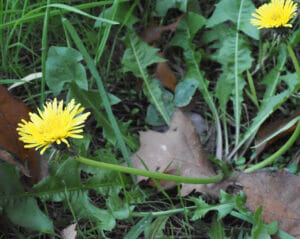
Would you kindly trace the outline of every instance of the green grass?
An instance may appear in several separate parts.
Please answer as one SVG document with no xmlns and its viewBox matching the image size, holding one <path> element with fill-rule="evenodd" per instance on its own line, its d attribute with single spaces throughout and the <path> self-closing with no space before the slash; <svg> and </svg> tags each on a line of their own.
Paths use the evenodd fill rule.
<svg viewBox="0 0 300 239">
<path fill-rule="evenodd" d="M 249 24 L 249 18 L 258 1 L 245 0 L 234 6 L 229 5 L 230 0 L 210 1 L 131 1 L 126 0 L 104 1 L 70 1 L 48 0 L 34 1 L 22 0 L 8 1 L 0 0 L 0 84 L 7 88 L 14 83 L 23 83 L 9 91 L 13 96 L 23 101 L 34 111 L 55 97 L 69 101 L 74 98 L 92 113 L 86 124 L 84 138 L 72 141 L 73 151 L 51 147 L 44 155 L 49 167 L 49 175 L 36 185 L 25 187 L 19 181 L 20 173 L 16 166 L 0 161 L 0 182 L 9 182 L 8 186 L 0 183 L 0 238 L 61 238 L 60 231 L 73 223 L 77 223 L 78 238 L 207 238 L 211 235 L 217 235 L 221 238 L 255 238 L 255 230 L 266 231 L 267 225 L 261 222 L 261 208 L 252 214 L 242 206 L 245 199 L 243 192 L 237 195 L 220 192 L 220 200 L 216 200 L 207 195 L 194 192 L 185 198 L 180 195 L 180 183 L 208 183 L 217 181 L 247 166 L 246 173 L 267 167 L 290 168 L 289 162 L 280 160 L 279 155 L 291 159 L 297 150 L 300 123 L 285 144 L 277 143 L 265 152 L 258 162 L 247 165 L 254 151 L 252 142 L 261 126 L 271 117 L 287 116 L 296 110 L 299 100 L 297 96 L 299 90 L 300 70 L 297 58 L 299 18 L 295 20 L 289 37 L 280 43 L 270 33 L 259 32 Z M 148 170 L 133 169 L 130 157 L 139 147 L 139 131 L 159 130 L 156 126 L 166 128 L 178 103 L 178 93 L 184 101 L 185 110 L 202 115 L 215 133 L 209 134 L 202 145 L 211 159 L 217 157 L 215 168 L 221 171 L 217 177 L 207 179 L 155 173 Z M 164 60 L 157 56 L 158 50 L 163 52 L 178 81 L 175 92 L 169 92 L 160 82 L 153 79 L 155 64 Z M 138 36 L 148 27 L 155 25 L 167 25 L 176 21 L 181 14 L 185 14 L 174 32 L 164 32 L 152 47 L 148 45 Z M 138 184 L 135 175 L 151 176 L 158 190 L 146 184 Z M 178 182 L 177 186 L 167 190 L 160 186 L 158 179 Z M 26 82 L 22 78 L 41 71 L 43 77 Z M 191 94 L 189 84 L 178 84 L 193 79 L 196 83 L 195 93 Z M 299 176 L 299 167 L 292 172 Z M 290 238 L 281 231 L 282 238 Z"/>
</svg>

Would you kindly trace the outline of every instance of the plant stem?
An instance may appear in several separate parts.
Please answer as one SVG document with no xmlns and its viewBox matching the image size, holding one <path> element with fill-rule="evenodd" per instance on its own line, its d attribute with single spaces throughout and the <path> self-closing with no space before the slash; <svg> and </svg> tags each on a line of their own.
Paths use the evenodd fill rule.
<svg viewBox="0 0 300 239">
<path fill-rule="evenodd" d="M 219 182 L 223 179 L 223 173 L 219 173 L 219 174 L 213 177 L 205 178 L 198 178 L 186 177 L 155 172 L 140 169 L 134 168 L 118 165 L 101 162 L 93 160 L 80 156 L 76 157 L 75 156 L 75 160 L 88 165 L 95 166 L 101 168 L 112 170 L 120 172 L 127 173 L 135 175 L 139 175 L 143 176 L 157 179 L 162 180 L 171 181 L 179 183 L 196 184 L 207 184 Z"/>
<path fill-rule="evenodd" d="M 287 41 L 287 49 L 289 54 L 291 58 L 295 69 L 298 77 L 299 83 L 300 81 L 300 66 L 295 54 L 290 43 L 290 42 Z"/>
<path fill-rule="evenodd" d="M 296 128 L 294 132 L 287 142 L 276 152 L 267 158 L 263 161 L 257 164 L 250 167 L 243 172 L 249 173 L 262 168 L 270 164 L 275 161 L 275 160 L 289 149 L 300 135 L 300 121 L 299 121 Z"/>
</svg>

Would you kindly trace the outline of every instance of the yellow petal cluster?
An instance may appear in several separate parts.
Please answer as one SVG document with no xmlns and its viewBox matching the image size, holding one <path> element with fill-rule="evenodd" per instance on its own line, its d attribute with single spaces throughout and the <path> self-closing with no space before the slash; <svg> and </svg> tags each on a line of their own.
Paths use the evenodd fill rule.
<svg viewBox="0 0 300 239">
<path fill-rule="evenodd" d="M 68 137 L 73 138 L 82 138 L 83 136 L 79 134 L 83 132 L 84 123 L 90 113 L 88 112 L 83 114 L 79 114 L 85 109 L 78 104 L 76 106 L 74 98 L 65 108 L 63 105 L 63 99 L 58 103 L 56 97 L 52 102 L 48 102 L 44 105 L 44 109 L 42 112 L 39 108 L 37 113 L 29 113 L 30 121 L 27 122 L 26 120 L 22 119 L 18 126 L 17 130 L 20 136 L 19 139 L 25 143 L 25 148 L 36 148 L 36 150 L 42 148 L 40 153 L 43 154 L 46 149 L 52 144 L 55 143 L 60 144 L 61 142 L 65 143 L 69 148 L 69 144 L 67 140 Z"/>
<path fill-rule="evenodd" d="M 271 2 L 269 3 L 264 4 L 258 8 L 256 9 L 256 13 L 251 14 L 254 18 L 251 19 L 251 23 L 259 29 L 264 28 L 271 28 L 288 27 L 292 27 L 292 26 L 289 22 L 292 18 L 296 16 L 297 6 L 298 5 L 291 0 L 271 0 Z"/>
</svg>

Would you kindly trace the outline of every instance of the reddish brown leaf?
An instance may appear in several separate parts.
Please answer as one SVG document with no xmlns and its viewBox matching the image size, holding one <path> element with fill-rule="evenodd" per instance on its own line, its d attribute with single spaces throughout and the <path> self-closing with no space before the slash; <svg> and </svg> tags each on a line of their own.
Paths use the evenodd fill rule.
<svg viewBox="0 0 300 239">
<path fill-rule="evenodd" d="M 167 62 L 159 62 L 156 67 L 155 74 L 154 73 L 155 78 L 159 79 L 165 87 L 169 89 L 173 92 L 175 91 L 176 84 L 176 80 L 175 76 L 173 72 L 170 68 Z M 165 58 L 164 54 L 162 53 L 158 53 L 159 56 L 163 58 Z"/>
<path fill-rule="evenodd" d="M 237 182 L 243 186 L 243 190 L 247 196 L 246 206 L 253 212 L 261 205 L 263 206 L 262 217 L 265 223 L 269 223 L 273 221 L 278 221 L 280 230 L 282 230 L 298 238 L 300 237 L 300 177 L 282 170 L 281 172 L 258 172 L 246 174 L 240 174 L 237 178 Z"/>
<path fill-rule="evenodd" d="M 141 160 L 146 164 L 149 170 L 163 172 L 176 175 L 180 169 L 180 176 L 197 177 L 208 177 L 215 176 L 215 173 L 210 162 L 206 157 L 202 148 L 200 141 L 191 121 L 178 109 L 173 114 L 170 126 L 168 131 L 164 133 L 155 132 L 150 130 L 145 132 L 140 132 L 140 148 L 132 157 L 132 163 L 134 168 L 146 169 L 141 161 Z M 195 190 L 199 192 L 203 192 L 207 190 L 207 185 L 201 185 L 183 184 L 181 192 L 183 196 L 188 195 L 191 191 Z M 172 182 L 160 182 L 164 189 L 177 184 Z M 138 175 L 138 182 L 146 178 Z"/>
<path fill-rule="evenodd" d="M 163 33 L 167 31 L 175 31 L 178 24 L 182 17 L 183 16 L 181 16 L 177 18 L 175 22 L 169 25 L 165 26 L 151 27 L 147 27 L 141 35 L 141 39 L 150 45 L 154 43 L 155 41 L 159 40 L 162 34 Z"/>
<path fill-rule="evenodd" d="M 29 173 L 25 169 L 24 165 L 28 165 L 29 170 L 31 178 L 30 179 L 31 183 L 36 183 L 40 178 L 40 173 L 39 156 L 34 149 L 25 149 L 23 143 L 17 139 L 19 138 L 16 129 L 18 124 L 22 119 L 29 120 L 29 108 L 21 101 L 13 98 L 4 87 L 0 85 L 0 147 L 3 151 L 1 154 L 1 159 L 20 167 L 24 174 Z M 19 162 L 9 156 L 5 156 L 5 151 L 11 154 L 21 162 Z"/>
<path fill-rule="evenodd" d="M 287 118 L 275 120 L 276 121 L 266 123 L 261 126 L 258 132 L 255 142 L 255 144 L 258 144 L 266 139 L 271 136 L 279 130 L 286 126 L 288 123 L 296 117 L 300 115 L 300 109 L 297 109 L 294 114 Z M 259 155 L 273 144 L 278 140 L 290 134 L 295 130 L 297 123 L 294 124 L 294 125 L 282 132 L 277 135 L 256 148 L 256 153 L 255 158 L 259 156 Z"/>
</svg>

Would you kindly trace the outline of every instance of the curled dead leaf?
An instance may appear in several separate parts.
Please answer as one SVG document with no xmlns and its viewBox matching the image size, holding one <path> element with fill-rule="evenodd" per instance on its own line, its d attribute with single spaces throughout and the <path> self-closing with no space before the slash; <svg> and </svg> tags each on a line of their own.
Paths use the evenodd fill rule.
<svg viewBox="0 0 300 239">
<path fill-rule="evenodd" d="M 196 131 L 191 121 L 183 114 L 181 110 L 177 109 L 173 114 L 170 126 L 168 131 L 164 133 L 161 133 L 150 130 L 145 132 L 140 132 L 140 148 L 131 158 L 133 167 L 145 170 L 144 163 L 149 170 L 163 172 L 165 173 L 190 177 L 210 177 L 216 175 L 209 160 L 207 158 L 203 150 Z M 199 192 L 205 192 L 209 186 L 199 184 L 195 185 L 191 184 L 182 184 L 181 194 L 184 196 L 195 190 Z M 168 188 L 177 184 L 171 182 L 159 182 L 164 188 Z M 147 178 L 142 176 L 137 176 L 138 182 Z"/>
</svg>

